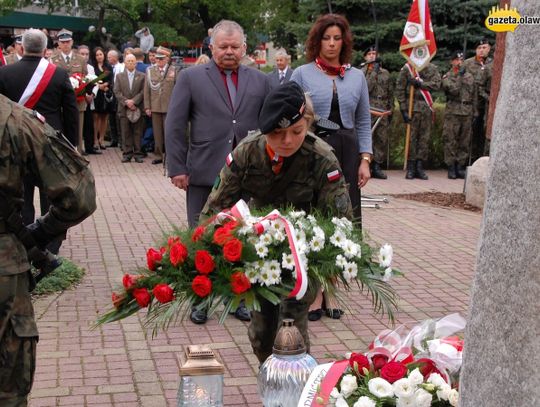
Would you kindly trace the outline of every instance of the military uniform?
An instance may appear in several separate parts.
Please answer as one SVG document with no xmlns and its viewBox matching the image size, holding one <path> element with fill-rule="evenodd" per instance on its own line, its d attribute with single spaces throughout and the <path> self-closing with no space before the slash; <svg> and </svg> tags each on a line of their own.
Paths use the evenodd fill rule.
<svg viewBox="0 0 540 407">
<path fill-rule="evenodd" d="M 491 81 L 492 59 L 488 57 L 485 61 L 474 56 L 465 60 L 463 66 L 467 72 L 471 73 L 474 78 L 474 107 L 472 131 L 472 147 L 471 156 L 473 161 L 484 155 L 484 151 L 486 142 L 485 135 L 485 125 L 488 112 Z"/>
<path fill-rule="evenodd" d="M 276 175 L 272 169 L 272 163 L 267 153 L 265 136 L 259 132 L 244 139 L 231 154 L 232 162 L 223 168 L 200 216 L 208 216 L 233 205 L 241 198 L 249 197 L 251 206 L 258 207 L 269 206 L 277 208 L 292 204 L 295 208 L 307 210 L 314 208 L 342 217 L 352 218 L 352 208 L 346 184 L 337 159 L 334 155 L 330 146 L 314 135 L 308 133 L 301 148 L 291 157 L 285 158 L 281 171 Z M 248 332 L 251 343 L 255 353 L 261 363 L 271 354 L 273 342 L 281 319 L 291 317 L 295 319 L 295 324 L 303 335 L 308 351 L 310 343 L 307 328 L 309 306 L 315 298 L 316 289 L 312 289 L 312 294 L 299 301 L 286 299 L 277 307 L 263 300 L 261 312 L 252 312 L 252 320 Z M 338 177 L 335 181 L 332 176 L 337 170 Z"/>
<path fill-rule="evenodd" d="M 449 177 L 454 179 L 456 174 L 461 178 L 464 174 L 464 167 L 467 163 L 471 131 L 473 113 L 474 87 L 474 77 L 463 68 L 459 69 L 452 69 L 443 76 L 442 86 L 447 98 L 443 128 L 443 137 L 445 162 L 449 169 Z"/>
<path fill-rule="evenodd" d="M 411 134 L 409 154 L 408 171 L 407 178 L 412 178 L 408 175 L 415 164 L 414 172 L 416 177 L 427 179 L 427 176 L 422 177 L 423 171 L 423 161 L 427 160 L 429 151 L 429 141 L 432 133 L 433 113 L 428 105 L 419 89 L 415 88 L 414 92 L 413 115 L 411 118 Z M 396 97 L 400 105 L 401 112 L 408 112 L 409 98 L 409 93 L 411 75 L 407 67 L 403 66 L 398 77 L 396 85 Z M 441 77 L 436 66 L 431 63 L 418 73 L 422 81 L 422 88 L 431 92 L 438 90 L 441 84 Z"/>
<path fill-rule="evenodd" d="M 31 225 L 32 234 L 39 247 L 43 247 L 51 240 L 65 234 L 67 229 L 88 217 L 96 209 L 94 180 L 87 163 L 52 127 L 45 125 L 42 116 L 15 103 L 0 94 L 0 191 L 4 199 L 11 200 L 19 210 L 23 200 L 23 176 L 30 172 L 40 180 L 51 202 L 50 211 Z M 38 334 L 29 292 L 30 266 L 25 248 L 16 235 L 11 232 L 6 220 L 10 214 L 0 213 L 0 406 L 27 406 L 26 399 L 32 385 L 35 366 L 35 353 Z"/>
<path fill-rule="evenodd" d="M 145 111 L 151 109 L 152 124 L 155 143 L 155 147 L 154 152 L 158 161 L 163 160 L 164 134 L 164 125 L 171 95 L 177 79 L 178 73 L 176 67 L 167 64 L 162 71 L 158 66 L 154 65 L 147 69 L 146 74 L 146 80 L 144 90 L 144 107 Z"/>
<path fill-rule="evenodd" d="M 369 94 L 370 106 L 387 111 L 393 111 L 393 99 L 394 85 L 390 75 L 389 71 L 381 67 L 377 62 L 366 64 L 362 69 L 367 80 Z M 373 145 L 373 161 L 372 166 L 376 166 L 380 168 L 381 163 L 385 161 L 388 145 L 388 133 L 392 116 L 383 116 L 380 121 L 375 131 L 372 135 Z M 372 128 L 378 118 L 372 116 Z"/>
<path fill-rule="evenodd" d="M 18 54 L 17 53 L 14 53 L 10 54 L 5 57 L 6 65 L 14 64 L 22 59 L 22 56 L 18 56 Z"/>
</svg>

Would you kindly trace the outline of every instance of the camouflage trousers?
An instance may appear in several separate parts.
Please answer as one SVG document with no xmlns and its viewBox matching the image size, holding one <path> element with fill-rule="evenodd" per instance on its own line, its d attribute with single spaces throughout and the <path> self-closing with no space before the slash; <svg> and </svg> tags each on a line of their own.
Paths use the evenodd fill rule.
<svg viewBox="0 0 540 407">
<path fill-rule="evenodd" d="M 433 117 L 432 112 L 426 104 L 426 105 L 422 107 L 420 111 L 414 111 L 411 120 L 411 133 L 409 153 L 409 160 L 422 160 L 426 161 L 428 159 L 429 149 L 429 142 L 431 137 Z"/>
<path fill-rule="evenodd" d="M 267 300 L 261 299 L 261 312 L 253 311 L 251 314 L 251 322 L 248 329 L 248 334 L 254 353 L 261 364 L 272 354 L 272 349 L 278 329 L 281 327 L 283 319 L 290 318 L 294 319 L 294 325 L 298 328 L 304 339 L 306 350 L 309 354 L 310 346 L 310 342 L 308 332 L 308 314 L 310 305 L 315 299 L 318 289 L 318 285 L 316 290 L 310 288 L 302 300 L 297 300 L 292 298 L 283 300 L 280 304 L 274 305 Z"/>
<path fill-rule="evenodd" d="M 380 163 L 386 162 L 387 158 L 388 140 L 388 136 L 390 125 L 390 120 L 388 116 L 384 116 L 379 123 L 372 135 L 372 144 L 374 160 L 375 162 Z M 376 117 L 372 119 L 371 125 L 373 129 L 375 123 L 378 118 Z"/>
<path fill-rule="evenodd" d="M 453 165 L 455 162 L 463 166 L 467 164 L 469 152 L 472 121 L 472 115 L 465 116 L 463 115 L 457 115 L 450 113 L 445 113 L 443 128 L 444 159 L 447 166 Z"/>
<path fill-rule="evenodd" d="M 32 387 L 35 369 L 36 349 L 38 338 L 37 326 L 34 320 L 34 313 L 28 288 L 29 284 L 28 273 L 6 276 L 0 276 L 0 407 L 20 407 L 27 406 L 27 397 Z"/>
</svg>

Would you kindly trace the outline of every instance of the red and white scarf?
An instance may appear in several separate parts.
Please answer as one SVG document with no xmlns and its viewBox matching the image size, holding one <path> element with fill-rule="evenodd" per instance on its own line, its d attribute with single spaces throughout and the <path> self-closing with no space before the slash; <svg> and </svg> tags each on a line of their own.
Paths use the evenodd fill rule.
<svg viewBox="0 0 540 407">
<path fill-rule="evenodd" d="M 56 69 L 56 65 L 52 64 L 44 58 L 42 58 L 32 76 L 18 103 L 28 108 L 32 109 L 37 103 L 50 82 L 51 79 Z"/>
</svg>

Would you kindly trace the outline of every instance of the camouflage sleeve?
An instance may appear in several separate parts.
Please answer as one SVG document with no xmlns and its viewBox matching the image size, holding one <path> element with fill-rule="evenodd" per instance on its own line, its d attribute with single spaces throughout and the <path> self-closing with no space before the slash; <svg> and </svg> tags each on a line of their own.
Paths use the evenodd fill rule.
<svg viewBox="0 0 540 407">
<path fill-rule="evenodd" d="M 481 80 L 478 89 L 478 96 L 484 100 L 484 101 L 489 102 L 491 84 L 492 70 L 490 65 L 488 68 L 483 71 L 482 70 Z"/>
<path fill-rule="evenodd" d="M 320 186 L 317 207 L 324 212 L 340 217 L 345 217 L 349 219 L 353 218 L 352 206 L 348 192 L 348 188 L 337 159 L 331 159 L 324 157 L 319 162 L 314 174 L 317 178 Z"/>
<path fill-rule="evenodd" d="M 88 161 L 84 159 L 64 137 L 49 126 L 43 124 L 35 113 L 25 110 L 21 117 L 21 132 L 25 134 L 32 157 L 30 165 L 39 177 L 41 181 L 46 194 L 51 203 L 49 212 L 36 221 L 39 227 L 49 236 L 56 236 L 63 235 L 68 228 L 81 222 L 93 213 L 96 208 L 96 195 L 94 178 L 88 166 Z"/>
<path fill-rule="evenodd" d="M 226 164 L 222 169 L 215 182 L 212 190 L 200 215 L 200 221 L 212 215 L 219 213 L 221 210 L 232 207 L 241 197 L 241 182 L 243 178 L 244 170 L 247 156 L 243 145 L 239 145 L 229 156 Z"/>
<path fill-rule="evenodd" d="M 394 107 L 394 96 L 395 88 L 394 83 L 391 79 L 390 73 L 388 71 L 387 90 L 388 98 L 388 102 L 387 109 L 391 111 L 393 111 Z"/>
<path fill-rule="evenodd" d="M 401 109 L 406 109 L 408 100 L 407 89 L 407 78 L 409 75 L 407 68 L 403 67 L 400 71 L 396 82 L 395 91 L 395 96 L 399 103 Z"/>
<path fill-rule="evenodd" d="M 423 84 L 422 88 L 425 88 L 430 91 L 436 91 L 440 89 L 441 83 L 441 77 L 439 73 L 437 68 L 433 65 L 429 65 L 425 70 L 421 71 L 420 76 L 423 80 Z"/>
<path fill-rule="evenodd" d="M 451 71 L 444 75 L 442 82 L 442 87 L 445 92 L 448 95 L 456 96 L 460 94 L 461 81 L 459 76 L 454 75 Z"/>
</svg>

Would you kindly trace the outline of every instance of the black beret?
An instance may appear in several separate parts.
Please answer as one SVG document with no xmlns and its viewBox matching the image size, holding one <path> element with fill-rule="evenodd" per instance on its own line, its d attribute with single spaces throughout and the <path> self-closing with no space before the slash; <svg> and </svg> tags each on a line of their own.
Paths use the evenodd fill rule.
<svg viewBox="0 0 540 407">
<path fill-rule="evenodd" d="M 369 47 L 364 51 L 363 56 L 366 56 L 368 53 L 373 51 L 378 52 L 378 51 L 375 45 L 373 45 Z"/>
<path fill-rule="evenodd" d="M 481 46 L 479 45 L 483 45 L 485 44 L 490 45 L 490 43 L 488 39 L 487 38 L 483 38 L 481 39 L 477 42 L 476 47 Z"/>
<path fill-rule="evenodd" d="M 289 81 L 273 89 L 266 97 L 258 117 L 259 129 L 263 134 L 267 134 L 278 128 L 286 128 L 292 125 L 301 119 L 304 114 L 306 103 L 304 93 L 300 85 L 293 81 Z"/>
<path fill-rule="evenodd" d="M 22 42 L 22 35 L 17 35 L 13 37 L 14 43 L 21 44 Z"/>
<path fill-rule="evenodd" d="M 457 58 L 463 59 L 464 56 L 463 52 L 459 51 L 456 51 L 451 54 L 451 60 L 453 60 Z"/>
</svg>

